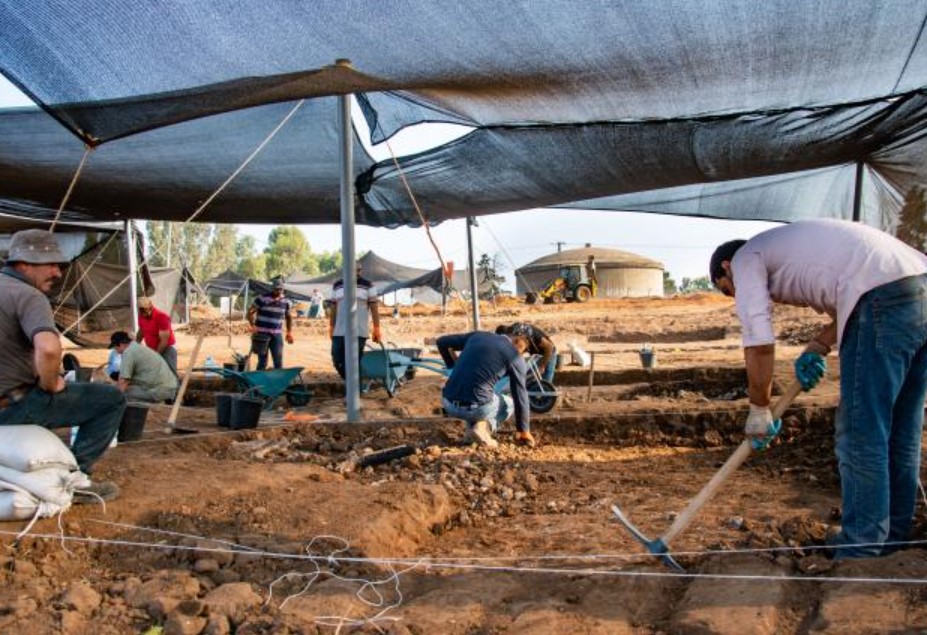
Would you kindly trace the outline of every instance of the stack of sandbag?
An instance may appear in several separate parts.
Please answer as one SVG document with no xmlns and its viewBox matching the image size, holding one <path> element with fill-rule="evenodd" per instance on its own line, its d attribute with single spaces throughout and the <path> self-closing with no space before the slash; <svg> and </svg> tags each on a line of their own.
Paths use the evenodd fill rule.
<svg viewBox="0 0 927 635">
<path fill-rule="evenodd" d="M 52 516 L 70 507 L 74 491 L 90 486 L 89 478 L 80 471 L 72 453 L 53 432 L 37 425 L 21 425 L 17 426 L 0 426 L 0 521 L 21 520 Z"/>
</svg>

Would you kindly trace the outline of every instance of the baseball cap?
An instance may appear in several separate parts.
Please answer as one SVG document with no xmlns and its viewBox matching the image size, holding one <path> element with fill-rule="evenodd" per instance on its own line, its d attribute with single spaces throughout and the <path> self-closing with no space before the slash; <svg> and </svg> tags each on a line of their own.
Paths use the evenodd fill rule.
<svg viewBox="0 0 927 635">
<path fill-rule="evenodd" d="M 272 280 L 272 289 L 284 289 L 285 284 L 283 277 L 277 277 Z"/>
<path fill-rule="evenodd" d="M 111 339 L 110 344 L 108 348 L 113 348 L 118 345 L 123 344 L 130 343 L 133 341 L 126 331 L 116 331 L 111 335 Z"/>
<path fill-rule="evenodd" d="M 530 338 L 532 334 L 532 330 L 528 325 L 524 323 L 516 322 L 511 325 L 508 330 L 508 334 L 515 336 L 519 336 L 523 337 Z"/>
<path fill-rule="evenodd" d="M 18 231 L 12 236 L 8 253 L 7 262 L 20 262 L 30 264 L 65 264 L 69 262 L 61 252 L 56 238 L 52 232 L 36 229 Z"/>
</svg>

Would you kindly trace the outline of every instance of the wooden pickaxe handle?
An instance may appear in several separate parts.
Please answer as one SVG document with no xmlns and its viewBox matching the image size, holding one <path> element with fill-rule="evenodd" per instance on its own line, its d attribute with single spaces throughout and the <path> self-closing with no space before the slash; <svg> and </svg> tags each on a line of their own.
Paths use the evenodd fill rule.
<svg viewBox="0 0 927 635">
<path fill-rule="evenodd" d="M 745 439 L 704 488 L 692 499 L 686 509 L 678 515 L 673 523 L 662 538 L 663 543 L 667 545 L 680 533 L 685 530 L 705 504 L 748 457 L 752 451 L 752 444 L 750 439 Z M 773 420 L 780 419 L 785 411 L 801 391 L 801 383 L 796 380 L 777 401 L 771 410 Z"/>
</svg>

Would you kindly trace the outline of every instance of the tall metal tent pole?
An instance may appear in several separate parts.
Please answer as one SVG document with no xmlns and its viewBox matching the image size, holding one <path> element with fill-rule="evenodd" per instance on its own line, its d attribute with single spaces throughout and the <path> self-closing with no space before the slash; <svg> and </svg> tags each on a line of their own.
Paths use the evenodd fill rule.
<svg viewBox="0 0 927 635">
<path fill-rule="evenodd" d="M 476 269 L 472 235 L 472 228 L 477 225 L 476 217 L 467 217 L 467 235 L 468 263 L 470 278 L 470 285 L 472 305 L 472 313 L 474 330 L 480 330 L 480 322 L 479 299 Z"/>
<path fill-rule="evenodd" d="M 132 317 L 133 336 L 138 333 L 139 326 L 138 321 L 137 288 L 137 250 L 134 229 L 134 223 L 127 219 L 124 223 L 129 273 L 129 283 L 130 309 Z"/>
<path fill-rule="evenodd" d="M 249 297 L 250 283 L 250 279 L 245 281 L 244 288 L 243 318 L 243 319 L 247 320 L 247 313 L 249 306 Z"/>
<path fill-rule="evenodd" d="M 352 423 L 360 422 L 360 404 L 358 346 L 356 264 L 353 171 L 351 107 L 351 94 L 339 96 L 338 122 L 341 135 L 340 154 L 341 173 L 340 186 L 340 216 L 342 232 L 342 243 L 344 296 L 338 308 L 338 312 L 348 311 L 344 316 L 345 332 L 344 337 L 347 422 Z M 340 59 L 335 62 L 338 67 L 352 68 L 349 60 Z"/>
<path fill-rule="evenodd" d="M 864 164 L 861 160 L 856 163 L 856 172 L 853 207 L 853 215 L 852 220 L 855 222 L 861 222 L 862 191 L 864 172 Z"/>
</svg>

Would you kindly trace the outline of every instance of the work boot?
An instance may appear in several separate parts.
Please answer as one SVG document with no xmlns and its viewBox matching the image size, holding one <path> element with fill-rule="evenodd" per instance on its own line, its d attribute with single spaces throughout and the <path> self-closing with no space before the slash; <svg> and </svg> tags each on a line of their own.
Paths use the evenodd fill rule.
<svg viewBox="0 0 927 635">
<path fill-rule="evenodd" d="M 517 431 L 515 435 L 515 444 L 520 446 L 524 446 L 530 448 L 534 448 L 537 444 L 530 431 Z"/>
<path fill-rule="evenodd" d="M 468 427 L 466 438 L 468 442 L 492 448 L 498 448 L 498 442 L 492 436 L 491 427 L 488 421 L 484 420 L 478 420 L 472 427 Z"/>
<path fill-rule="evenodd" d="M 102 481 L 93 483 L 74 492 L 72 499 L 72 504 L 98 504 L 116 499 L 120 493 L 118 486 L 112 482 Z"/>
</svg>

